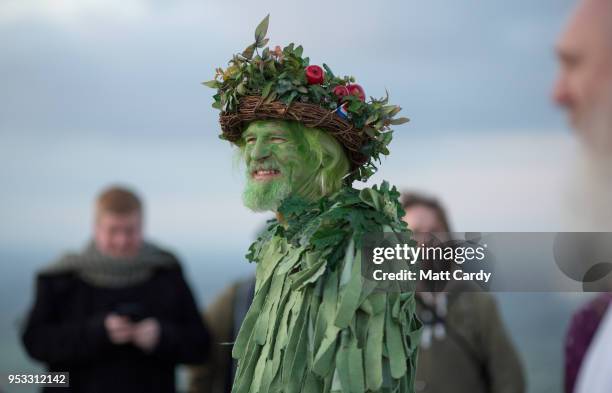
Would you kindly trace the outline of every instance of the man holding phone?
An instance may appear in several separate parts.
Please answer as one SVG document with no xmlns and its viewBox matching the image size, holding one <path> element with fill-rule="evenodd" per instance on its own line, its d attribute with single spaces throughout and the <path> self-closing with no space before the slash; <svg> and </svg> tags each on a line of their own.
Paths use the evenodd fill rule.
<svg viewBox="0 0 612 393">
<path fill-rule="evenodd" d="M 70 388 L 61 391 L 96 392 L 175 392 L 175 366 L 179 363 L 198 363 L 204 360 L 208 351 L 209 337 L 189 288 L 184 279 L 179 262 L 174 255 L 143 240 L 142 205 L 135 193 L 123 188 L 113 187 L 104 191 L 97 199 L 93 241 L 80 253 L 67 255 L 38 273 L 35 301 L 23 333 L 23 343 L 30 356 L 47 364 L 49 371 L 70 372 Z"/>
</svg>

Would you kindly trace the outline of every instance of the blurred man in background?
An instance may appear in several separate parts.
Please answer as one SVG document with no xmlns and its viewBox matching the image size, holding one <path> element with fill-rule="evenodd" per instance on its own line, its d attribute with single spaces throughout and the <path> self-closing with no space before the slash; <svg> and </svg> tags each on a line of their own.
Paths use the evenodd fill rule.
<svg viewBox="0 0 612 393">
<path fill-rule="evenodd" d="M 46 364 L 50 372 L 70 372 L 70 387 L 61 391 L 88 392 L 173 392 L 175 388 L 175 364 L 180 363 L 194 363 L 202 361 L 207 353 L 209 337 L 189 288 L 184 280 L 179 262 L 174 255 L 143 240 L 143 212 L 141 201 L 132 191 L 114 186 L 101 193 L 96 203 L 93 241 L 80 253 L 67 255 L 38 273 L 35 301 L 23 333 L 23 342 L 29 355 Z"/>
<path fill-rule="evenodd" d="M 231 393 L 233 382 L 238 362 L 232 358 L 232 343 L 236 340 L 240 327 L 253 300 L 255 289 L 255 276 L 252 277 L 233 283 L 224 289 L 206 310 L 203 316 L 206 323 L 210 330 L 211 338 L 211 345 L 210 356 L 206 363 L 190 367 L 189 388 L 189 393 Z"/>
<path fill-rule="evenodd" d="M 191 366 L 189 372 L 189 393 L 227 393 L 231 392 L 237 365 L 236 359 L 232 358 L 232 344 L 236 339 L 242 323 L 253 300 L 255 289 L 255 274 L 249 277 L 232 283 L 223 289 L 206 309 L 203 314 L 204 321 L 209 329 L 211 337 L 210 355 L 205 363 Z M 266 226 L 262 225 L 256 233 L 255 240 L 264 233 Z"/>
<path fill-rule="evenodd" d="M 521 393 L 525 391 L 525 383 L 521 364 L 513 345 L 505 330 L 494 299 L 489 293 L 480 292 L 476 284 L 449 281 L 445 288 L 440 288 L 435 292 L 430 292 L 426 287 L 417 288 L 417 313 L 423 325 L 417 365 L 417 374 L 415 384 L 415 392 L 440 393 L 486 393 Z M 426 196 L 414 193 L 404 193 L 402 197 L 402 205 L 405 211 L 404 220 L 412 231 L 418 234 L 451 232 L 445 211 L 437 200 Z"/>
<path fill-rule="evenodd" d="M 578 230 L 601 231 L 612 231 L 612 6 L 612 0 L 582 0 L 578 4 L 559 40 L 557 46 L 560 69 L 553 93 L 554 99 L 568 114 L 570 122 L 582 143 L 583 155 L 574 190 L 574 220 L 571 225 Z M 612 374 L 609 369 L 612 362 L 612 329 L 611 294 L 605 293 L 598 296 L 579 310 L 572 319 L 566 340 L 565 392 L 612 393 Z M 608 286 L 606 290 L 611 291 L 612 287 Z"/>
</svg>

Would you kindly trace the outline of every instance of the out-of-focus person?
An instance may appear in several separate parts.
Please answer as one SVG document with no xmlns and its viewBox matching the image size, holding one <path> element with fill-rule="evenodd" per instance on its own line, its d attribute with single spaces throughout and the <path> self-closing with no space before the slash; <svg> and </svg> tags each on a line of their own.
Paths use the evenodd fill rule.
<svg viewBox="0 0 612 393">
<path fill-rule="evenodd" d="M 581 154 L 574 176 L 571 193 L 572 210 L 570 220 L 572 230 L 603 231 L 612 231 L 612 210 L 609 205 L 612 194 L 612 3 L 608 0 L 581 0 L 574 11 L 556 46 L 559 63 L 559 69 L 553 92 L 553 100 L 566 111 L 569 122 L 580 142 Z"/>
<path fill-rule="evenodd" d="M 612 231 L 612 4 L 611 0 L 583 0 L 579 1 L 557 43 L 557 50 L 560 68 L 552 97 L 567 113 L 572 127 L 581 141 L 582 155 L 573 185 L 572 225 L 574 230 L 603 231 Z M 565 392 L 589 393 L 612 392 L 612 374 L 610 365 L 612 361 L 612 294 L 602 293 L 577 311 L 570 322 L 565 345 Z M 612 291 L 611 285 L 603 290 Z"/>
<path fill-rule="evenodd" d="M 520 393 L 525 391 L 525 382 L 520 360 L 501 319 L 495 300 L 491 294 L 479 291 L 477 285 L 449 281 L 447 285 L 435 292 L 430 292 L 425 288 L 417 288 L 417 314 L 424 325 L 419 350 L 415 388 L 416 392 L 437 393 L 486 393 Z M 445 233 L 452 232 L 443 206 L 435 199 L 418 193 L 404 192 L 401 200 L 405 213 L 404 220 L 416 235 L 430 233 Z"/>
<path fill-rule="evenodd" d="M 173 254 L 145 241 L 143 237 L 143 208 L 140 200 L 131 190 L 112 186 L 101 193 L 96 202 L 93 240 L 80 252 L 66 255 L 38 272 L 36 279 L 36 296 L 22 336 L 23 343 L 30 356 L 46 364 L 50 372 L 69 372 L 70 387 L 60 389 L 64 392 L 175 392 L 175 366 L 179 363 L 196 363 L 206 359 L 209 343 L 209 336 L 190 290 L 183 276 L 179 262 Z"/>
<path fill-rule="evenodd" d="M 237 362 L 231 355 L 232 349 L 240 328 L 253 299 L 255 288 L 255 276 L 233 283 L 224 289 L 220 295 L 208 306 L 204 314 L 204 318 L 210 331 L 211 337 L 211 350 L 209 359 L 205 363 L 189 367 L 189 393 L 231 393 Z"/>
<path fill-rule="evenodd" d="M 189 393 L 231 393 L 232 387 L 237 366 L 237 361 L 231 355 L 233 346 L 243 321 L 254 297 L 255 287 L 255 276 L 253 276 L 232 283 L 223 289 L 203 313 L 203 318 L 210 332 L 211 338 L 211 348 L 210 355 L 206 362 L 189 367 L 189 384 L 188 389 Z M 264 225 L 257 232 L 256 238 L 266 230 Z"/>
</svg>

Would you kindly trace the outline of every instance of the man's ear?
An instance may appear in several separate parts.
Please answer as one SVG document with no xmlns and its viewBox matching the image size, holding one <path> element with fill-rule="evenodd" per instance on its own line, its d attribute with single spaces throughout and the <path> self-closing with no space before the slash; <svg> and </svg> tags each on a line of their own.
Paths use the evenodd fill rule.
<svg viewBox="0 0 612 393">
<path fill-rule="evenodd" d="M 330 151 L 328 149 L 324 149 L 322 163 L 322 167 L 327 169 L 336 165 L 340 163 L 339 162 L 342 158 L 335 155 Z"/>
</svg>

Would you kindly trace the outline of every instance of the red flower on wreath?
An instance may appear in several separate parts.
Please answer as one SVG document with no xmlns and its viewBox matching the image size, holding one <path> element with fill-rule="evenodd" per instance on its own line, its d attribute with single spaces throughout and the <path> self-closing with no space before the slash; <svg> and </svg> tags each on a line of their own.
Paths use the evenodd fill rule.
<svg viewBox="0 0 612 393">
<path fill-rule="evenodd" d="M 345 96 L 349 95 L 349 91 L 346 86 L 341 85 L 337 85 L 333 90 L 333 94 L 337 96 L 338 101 L 342 101 L 342 100 Z"/>
<path fill-rule="evenodd" d="M 349 94 L 356 95 L 359 99 L 360 101 L 364 101 L 365 103 L 365 92 L 363 88 L 358 84 L 350 84 L 346 86 L 346 87 L 349 93 Z"/>
<path fill-rule="evenodd" d="M 305 72 L 308 84 L 312 85 L 313 84 L 320 84 L 323 82 L 324 78 L 324 72 L 322 68 L 320 66 L 316 65 L 311 65 L 307 67 L 306 66 Z"/>
</svg>

